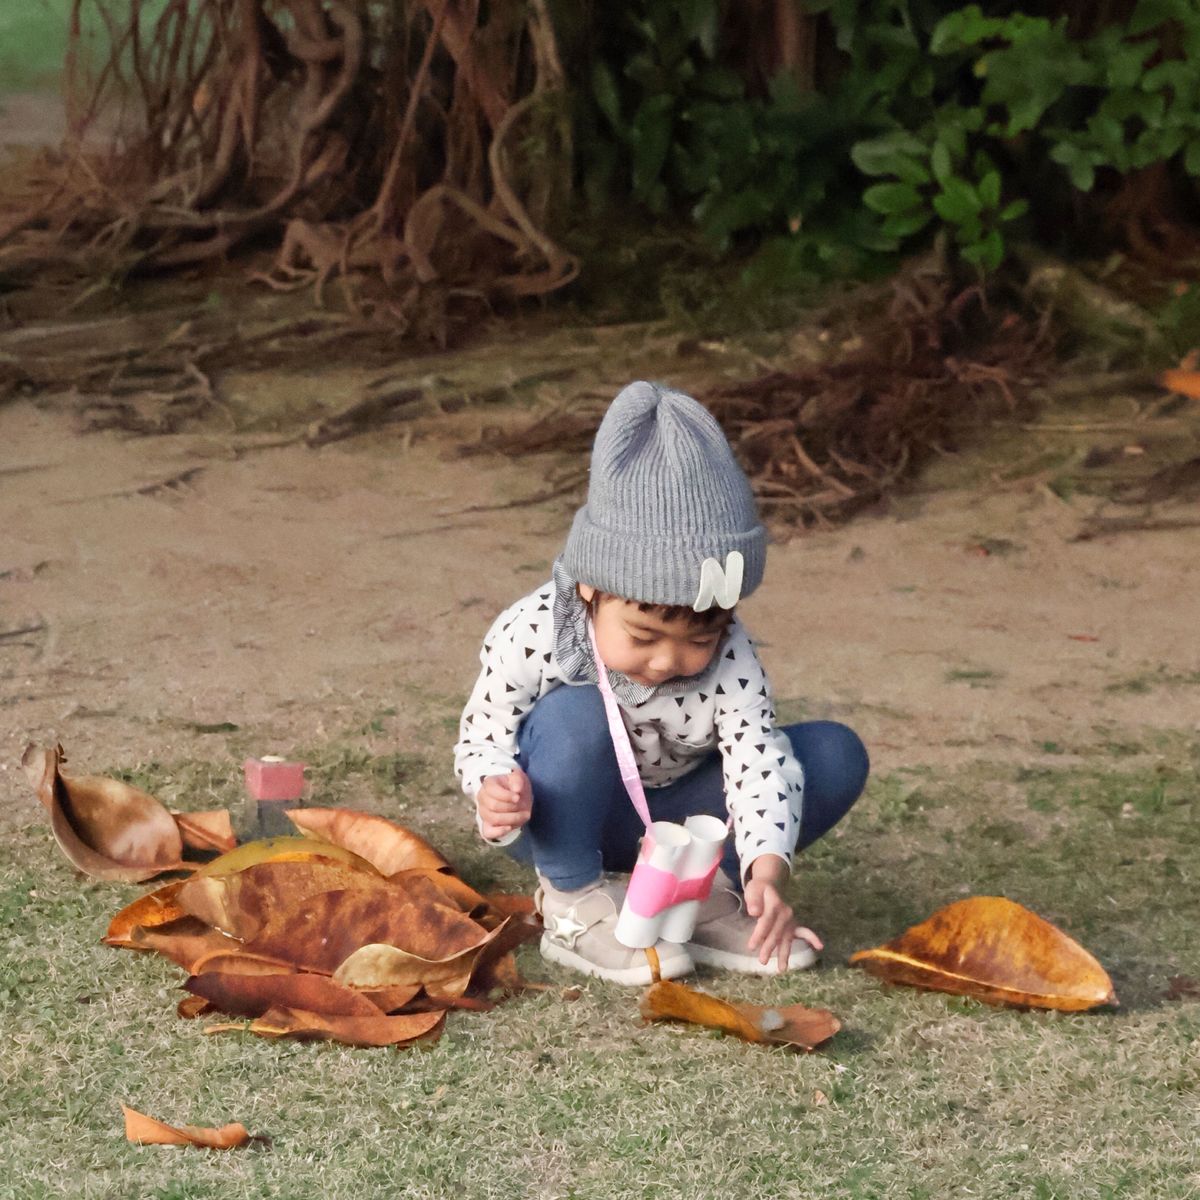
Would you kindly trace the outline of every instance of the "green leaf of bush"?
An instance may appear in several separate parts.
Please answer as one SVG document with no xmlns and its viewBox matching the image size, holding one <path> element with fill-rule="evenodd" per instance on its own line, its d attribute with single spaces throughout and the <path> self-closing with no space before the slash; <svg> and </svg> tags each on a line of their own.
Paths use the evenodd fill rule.
<svg viewBox="0 0 1200 1200">
<path fill-rule="evenodd" d="M 863 201 L 870 209 L 885 215 L 908 212 L 921 206 L 922 202 L 921 194 L 912 185 L 904 183 L 881 183 L 866 189 L 863 195 Z"/>
</svg>

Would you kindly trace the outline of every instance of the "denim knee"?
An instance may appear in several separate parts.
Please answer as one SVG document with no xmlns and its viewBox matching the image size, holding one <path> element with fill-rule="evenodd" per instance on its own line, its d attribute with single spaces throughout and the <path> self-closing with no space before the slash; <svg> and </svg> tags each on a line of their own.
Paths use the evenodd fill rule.
<svg viewBox="0 0 1200 1200">
<path fill-rule="evenodd" d="M 616 761 L 602 699 L 597 686 L 564 686 L 552 690 L 538 700 L 522 722 L 518 734 L 519 758 L 528 771 L 535 758 L 538 771 L 561 768 L 577 778 L 583 778 L 594 767 Z"/>
<path fill-rule="evenodd" d="M 870 764 L 869 755 L 862 740 L 854 730 L 843 724 L 831 721 L 814 723 L 821 726 L 820 748 L 818 752 L 822 759 L 822 773 L 826 779 L 839 781 L 840 798 L 848 809 L 861 794 L 869 776 Z"/>
</svg>

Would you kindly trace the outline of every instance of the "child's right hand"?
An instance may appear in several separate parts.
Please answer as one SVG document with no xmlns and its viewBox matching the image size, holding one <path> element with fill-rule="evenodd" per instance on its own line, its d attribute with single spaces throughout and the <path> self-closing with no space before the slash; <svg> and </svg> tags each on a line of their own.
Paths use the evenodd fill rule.
<svg viewBox="0 0 1200 1200">
<path fill-rule="evenodd" d="M 480 820 L 480 833 L 485 839 L 496 840 L 521 827 L 530 820 L 532 808 L 532 790 L 528 776 L 519 767 L 515 767 L 507 774 L 486 777 L 475 798 Z"/>
</svg>

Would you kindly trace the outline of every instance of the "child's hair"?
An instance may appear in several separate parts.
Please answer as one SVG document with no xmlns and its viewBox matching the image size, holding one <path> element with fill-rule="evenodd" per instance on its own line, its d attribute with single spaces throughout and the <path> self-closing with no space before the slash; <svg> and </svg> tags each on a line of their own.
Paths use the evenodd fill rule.
<svg viewBox="0 0 1200 1200">
<path fill-rule="evenodd" d="M 706 631 L 723 630 L 731 621 L 734 610 L 715 607 L 700 611 L 686 605 L 658 604 L 632 600 L 596 590 L 588 604 L 589 610 L 594 614 L 600 600 L 607 598 L 616 599 L 635 604 L 639 611 L 652 615 L 665 622 L 683 621 L 691 628 Z"/>
</svg>

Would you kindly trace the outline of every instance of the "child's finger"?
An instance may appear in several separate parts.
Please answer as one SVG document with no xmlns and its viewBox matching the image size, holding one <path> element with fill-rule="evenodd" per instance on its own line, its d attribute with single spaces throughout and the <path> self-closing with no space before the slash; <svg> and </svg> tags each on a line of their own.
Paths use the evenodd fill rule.
<svg viewBox="0 0 1200 1200">
<path fill-rule="evenodd" d="M 821 938 L 808 928 L 802 927 L 798 927 L 796 931 L 796 935 L 810 944 L 816 950 L 823 950 L 824 944 Z"/>
</svg>

